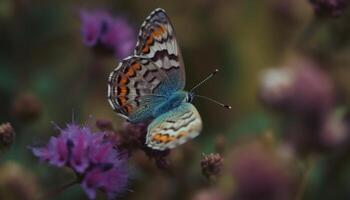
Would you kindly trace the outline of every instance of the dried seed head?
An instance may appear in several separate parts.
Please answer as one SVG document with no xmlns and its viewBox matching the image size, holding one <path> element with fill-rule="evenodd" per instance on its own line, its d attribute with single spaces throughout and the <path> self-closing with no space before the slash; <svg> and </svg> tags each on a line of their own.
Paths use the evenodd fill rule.
<svg viewBox="0 0 350 200">
<path fill-rule="evenodd" d="M 14 100 L 12 108 L 12 110 L 16 118 L 22 121 L 27 122 L 31 122 L 37 120 L 40 116 L 42 112 L 42 105 L 41 103 L 35 95 L 31 93 L 23 92 L 25 93 L 20 93 Z"/>
<path fill-rule="evenodd" d="M 102 131 L 112 131 L 113 129 L 113 125 L 111 120 L 105 119 L 98 119 L 97 118 L 96 123 L 97 128 L 101 130 Z"/>
<path fill-rule="evenodd" d="M 10 123 L 6 122 L 8 123 L 1 124 L 0 127 L 0 150 L 7 149 L 13 142 L 15 137 L 15 133 Z"/>
<path fill-rule="evenodd" d="M 212 153 L 207 155 L 203 154 L 202 158 L 200 162 L 202 170 L 202 174 L 209 179 L 215 178 L 216 176 L 220 174 L 222 166 L 223 166 L 223 159 L 220 154 L 217 153 L 215 154 Z"/>
</svg>

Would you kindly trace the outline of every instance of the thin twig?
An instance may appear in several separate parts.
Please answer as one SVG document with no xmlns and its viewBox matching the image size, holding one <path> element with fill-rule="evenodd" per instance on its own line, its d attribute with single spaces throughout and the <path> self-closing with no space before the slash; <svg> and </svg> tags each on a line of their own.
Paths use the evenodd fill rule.
<svg viewBox="0 0 350 200">
<path fill-rule="evenodd" d="M 309 157 L 311 158 L 307 159 L 307 164 L 305 172 L 303 176 L 300 184 L 295 197 L 295 200 L 302 200 L 303 197 L 305 192 L 306 188 L 307 185 L 312 172 L 315 166 L 316 160 L 317 159 L 313 158 Z"/>
<path fill-rule="evenodd" d="M 78 179 L 75 179 L 63 185 L 62 186 L 57 188 L 38 198 L 38 200 L 47 200 L 51 199 L 59 194 L 65 190 L 78 183 Z"/>
</svg>

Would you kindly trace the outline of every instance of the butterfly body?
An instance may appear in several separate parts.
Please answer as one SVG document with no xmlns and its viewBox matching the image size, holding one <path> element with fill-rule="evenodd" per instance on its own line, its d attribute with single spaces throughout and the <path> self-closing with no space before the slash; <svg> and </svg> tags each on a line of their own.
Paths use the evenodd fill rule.
<svg viewBox="0 0 350 200">
<path fill-rule="evenodd" d="M 146 144 L 153 149 L 162 150 L 173 148 L 197 136 L 200 132 L 202 128 L 202 122 L 197 109 L 190 103 L 194 94 L 184 91 L 185 81 L 185 70 L 179 48 L 177 44 L 173 27 L 169 19 L 164 10 L 160 9 L 156 9 L 146 19 L 141 28 L 135 50 L 134 55 L 124 59 L 110 75 L 108 82 L 108 99 L 111 106 L 118 114 L 132 123 L 152 121 L 149 125 L 146 140 Z"/>
<path fill-rule="evenodd" d="M 186 102 L 186 101 L 188 94 L 187 92 L 183 91 L 179 91 L 170 95 L 167 99 L 154 109 L 153 114 L 154 117 L 157 117 L 166 112 L 170 111 L 175 108 L 181 105 L 181 103 Z"/>
</svg>

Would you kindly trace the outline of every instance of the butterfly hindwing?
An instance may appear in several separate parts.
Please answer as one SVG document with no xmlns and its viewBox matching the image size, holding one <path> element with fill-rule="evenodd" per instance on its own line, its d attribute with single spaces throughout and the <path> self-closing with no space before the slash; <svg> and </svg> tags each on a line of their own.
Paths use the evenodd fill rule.
<svg viewBox="0 0 350 200">
<path fill-rule="evenodd" d="M 135 50 L 135 55 L 139 55 L 151 59 L 159 68 L 163 69 L 168 76 L 168 82 L 164 82 L 167 86 L 167 92 L 172 92 L 184 89 L 185 83 L 185 71 L 181 54 L 179 47 L 177 43 L 173 27 L 171 23 L 169 18 L 163 9 L 158 8 L 149 15 L 146 19 L 142 25 L 139 33 L 138 40 Z"/>
<path fill-rule="evenodd" d="M 177 107 L 163 114 L 158 117 L 148 126 L 148 130 L 147 134 L 146 141 L 147 146 L 154 149 L 161 150 L 170 149 L 175 147 L 184 143 L 190 139 L 198 136 L 202 128 L 202 123 L 201 118 L 196 108 L 192 104 L 184 102 Z"/>
</svg>

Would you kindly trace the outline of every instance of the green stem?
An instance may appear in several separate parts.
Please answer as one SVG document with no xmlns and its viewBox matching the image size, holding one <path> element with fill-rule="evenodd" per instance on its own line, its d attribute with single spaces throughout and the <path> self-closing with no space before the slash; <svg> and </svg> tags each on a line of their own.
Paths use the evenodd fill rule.
<svg viewBox="0 0 350 200">
<path fill-rule="evenodd" d="M 79 183 L 78 179 L 75 179 L 65 184 L 60 187 L 57 188 L 38 198 L 38 200 L 47 200 L 51 199 L 59 194 L 65 190 L 78 183 Z"/>
<path fill-rule="evenodd" d="M 306 48 L 309 44 L 310 39 L 314 36 L 317 30 L 319 30 L 320 25 L 322 22 L 322 20 L 318 18 L 314 17 L 305 28 L 300 35 L 301 36 L 297 39 L 296 46 L 296 47 L 302 49 L 302 50 Z"/>
<path fill-rule="evenodd" d="M 308 183 L 309 179 L 314 168 L 315 167 L 316 159 L 312 158 L 311 158 L 307 160 L 307 164 L 305 172 L 303 176 L 300 184 L 295 197 L 295 200 L 302 200 Z"/>
</svg>

